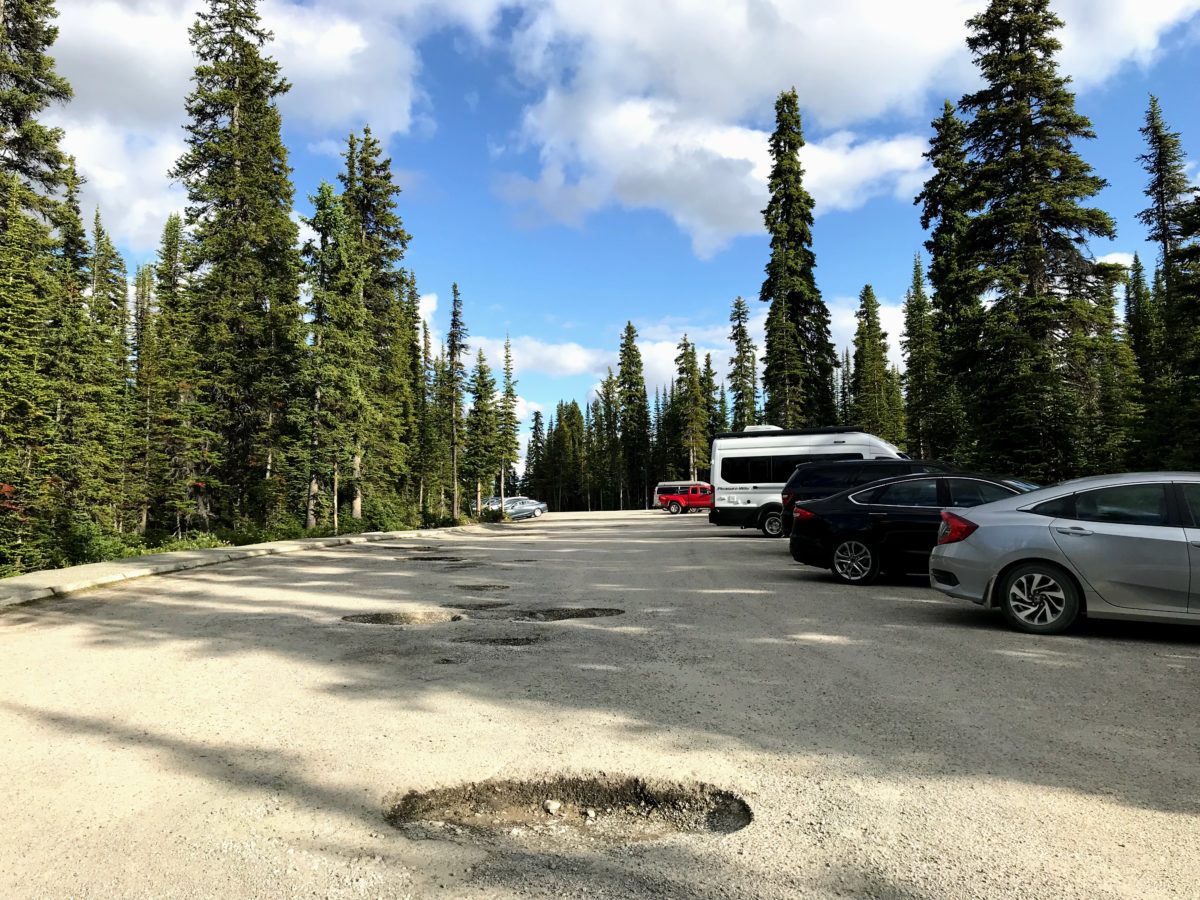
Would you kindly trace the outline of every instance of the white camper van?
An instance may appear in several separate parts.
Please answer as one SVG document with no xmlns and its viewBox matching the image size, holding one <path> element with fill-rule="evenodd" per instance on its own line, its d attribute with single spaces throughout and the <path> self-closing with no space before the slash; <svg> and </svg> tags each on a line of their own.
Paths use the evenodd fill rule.
<svg viewBox="0 0 1200 900">
<path fill-rule="evenodd" d="M 855 428 L 841 427 L 790 430 L 764 425 L 747 427 L 744 431 L 718 435 L 712 444 L 710 480 L 714 489 L 715 501 L 708 520 L 711 524 L 760 528 L 769 538 L 782 535 L 782 488 L 797 466 L 802 463 L 860 459 L 905 458 L 893 444 Z"/>
</svg>

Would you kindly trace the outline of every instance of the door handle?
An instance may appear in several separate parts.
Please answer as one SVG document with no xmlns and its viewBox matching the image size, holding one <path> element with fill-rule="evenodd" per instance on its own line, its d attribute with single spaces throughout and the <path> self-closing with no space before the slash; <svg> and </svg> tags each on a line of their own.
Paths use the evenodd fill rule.
<svg viewBox="0 0 1200 900">
<path fill-rule="evenodd" d="M 1200 548 L 1200 541 L 1193 541 L 1191 542 L 1190 542 L 1192 547 Z"/>
<path fill-rule="evenodd" d="M 1079 527 L 1058 527 L 1054 530 L 1061 534 L 1075 536 L 1088 536 L 1094 533 L 1090 530 Z"/>
</svg>

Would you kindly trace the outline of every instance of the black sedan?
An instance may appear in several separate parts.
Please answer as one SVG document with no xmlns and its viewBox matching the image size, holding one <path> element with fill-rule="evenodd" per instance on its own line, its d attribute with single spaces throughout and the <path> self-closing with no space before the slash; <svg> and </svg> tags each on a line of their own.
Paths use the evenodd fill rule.
<svg viewBox="0 0 1200 900">
<path fill-rule="evenodd" d="M 806 502 L 795 506 L 789 547 L 793 558 L 798 562 L 831 570 L 835 579 L 846 584 L 870 584 L 883 571 L 897 574 L 927 571 L 929 555 L 936 543 L 944 507 L 973 507 L 1034 489 L 1035 485 L 1009 478 L 968 473 L 914 474 L 885 480 L 819 500 Z"/>
</svg>

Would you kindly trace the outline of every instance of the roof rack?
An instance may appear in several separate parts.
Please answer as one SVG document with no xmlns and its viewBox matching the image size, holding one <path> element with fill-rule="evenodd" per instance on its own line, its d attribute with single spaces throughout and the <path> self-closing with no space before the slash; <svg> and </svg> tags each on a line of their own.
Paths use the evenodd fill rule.
<svg viewBox="0 0 1200 900">
<path fill-rule="evenodd" d="M 843 426 L 829 427 L 785 430 L 784 429 L 764 431 L 742 432 L 731 432 L 721 433 L 716 436 L 717 439 L 751 439 L 767 437 L 832 434 L 865 433 L 861 427 Z"/>
</svg>

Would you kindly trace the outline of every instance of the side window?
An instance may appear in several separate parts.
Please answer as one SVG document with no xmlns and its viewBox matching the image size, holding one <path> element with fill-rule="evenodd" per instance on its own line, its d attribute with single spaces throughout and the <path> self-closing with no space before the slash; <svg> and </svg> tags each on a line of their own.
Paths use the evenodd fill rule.
<svg viewBox="0 0 1200 900">
<path fill-rule="evenodd" d="M 1076 509 L 1074 518 L 1085 521 L 1124 524 L 1157 526 L 1168 524 L 1168 511 L 1166 490 L 1164 484 L 1140 484 L 1136 485 L 1122 485 L 1082 492 L 1075 496 Z"/>
<path fill-rule="evenodd" d="M 771 457 L 733 457 L 723 459 L 721 465 L 721 477 L 726 481 L 733 484 L 766 483 L 770 482 Z"/>
<path fill-rule="evenodd" d="M 1030 511 L 1035 514 L 1049 517 L 1074 519 L 1075 515 L 1075 497 L 1073 494 L 1046 501 L 1031 508 Z"/>
<path fill-rule="evenodd" d="M 1200 527 L 1200 484 L 1192 483 L 1184 483 L 1180 485 L 1185 500 L 1185 504 L 1190 512 L 1192 524 L 1196 527 Z"/>
<path fill-rule="evenodd" d="M 700 487 L 699 490 L 699 495 L 706 496 L 711 494 L 711 488 L 707 487 Z"/>
<path fill-rule="evenodd" d="M 1014 492 L 1000 486 L 972 479 L 951 478 L 947 480 L 951 507 L 972 507 L 1013 496 Z"/>
<path fill-rule="evenodd" d="M 938 497 L 938 485 L 936 479 L 918 479 L 892 484 L 879 489 L 871 502 L 884 505 L 919 507 L 941 507 Z"/>
<path fill-rule="evenodd" d="M 860 468 L 855 466 L 838 466 L 822 467 L 818 466 L 810 469 L 803 474 L 800 484 L 807 488 L 837 488 L 848 487 L 858 483 L 855 479 L 855 474 Z"/>
</svg>

